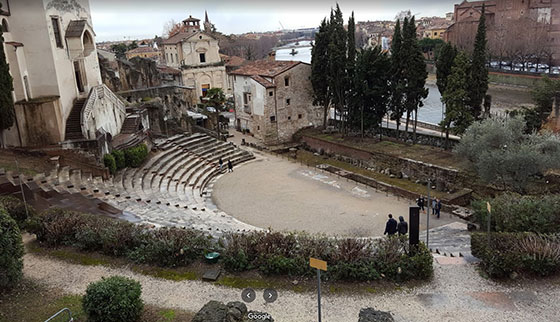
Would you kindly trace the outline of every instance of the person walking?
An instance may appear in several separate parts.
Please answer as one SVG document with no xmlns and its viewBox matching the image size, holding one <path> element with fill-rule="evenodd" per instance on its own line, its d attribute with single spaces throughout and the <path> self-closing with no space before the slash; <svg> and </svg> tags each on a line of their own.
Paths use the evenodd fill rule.
<svg viewBox="0 0 560 322">
<path fill-rule="evenodd" d="M 431 206 L 432 210 L 432 214 L 435 215 L 436 213 L 437 202 L 435 198 L 433 199 L 432 200 L 432 204 Z"/>
<path fill-rule="evenodd" d="M 388 216 L 389 218 L 386 224 L 386 228 L 384 234 L 384 235 L 388 235 L 391 236 L 397 233 L 397 221 L 393 218 L 392 214 L 389 214 Z"/>
<path fill-rule="evenodd" d="M 228 168 L 228 172 L 233 172 L 233 165 L 231 161 L 232 160 L 228 160 L 227 164 Z"/>
<path fill-rule="evenodd" d="M 424 206 L 425 200 L 423 196 L 420 196 L 417 200 L 417 204 L 419 208 L 420 208 L 422 212 L 425 212 L 425 210 Z"/>
<path fill-rule="evenodd" d="M 219 159 L 219 170 L 221 171 L 223 167 L 223 161 L 221 157 Z"/>
<path fill-rule="evenodd" d="M 442 208 L 442 204 L 440 199 L 437 199 L 436 209 L 436 213 L 438 220 L 440 217 L 440 212 Z"/>
<path fill-rule="evenodd" d="M 405 235 L 408 233 L 408 223 L 405 221 L 403 216 L 399 216 L 399 222 L 397 226 L 398 235 L 400 236 Z"/>
</svg>

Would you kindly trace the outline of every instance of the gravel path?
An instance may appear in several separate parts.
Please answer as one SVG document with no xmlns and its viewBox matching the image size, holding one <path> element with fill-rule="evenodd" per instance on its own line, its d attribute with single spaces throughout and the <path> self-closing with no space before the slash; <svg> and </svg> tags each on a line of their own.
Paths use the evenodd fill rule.
<svg viewBox="0 0 560 322">
<path fill-rule="evenodd" d="M 477 273 L 474 265 L 441 265 L 435 262 L 435 277 L 433 281 L 423 286 L 380 294 L 372 294 L 356 296 L 342 295 L 324 295 L 323 300 L 324 321 L 356 321 L 360 308 L 369 307 L 392 312 L 396 321 L 471 321 L 475 322 L 488 321 L 558 321 L 560 286 L 558 281 L 537 283 L 531 282 L 524 282 L 510 286 L 500 285 L 482 278 Z M 189 281 L 175 282 L 137 274 L 126 268 L 112 268 L 101 266 L 83 266 L 71 264 L 31 254 L 25 254 L 24 275 L 49 287 L 56 287 L 73 294 L 83 294 L 89 283 L 111 275 L 123 275 L 136 279 L 142 284 L 144 301 L 150 304 L 196 312 L 206 303 L 211 300 L 226 302 L 240 300 L 241 290 L 219 286 L 199 281 Z M 278 300 L 274 303 L 265 305 L 262 299 L 262 291 L 257 290 L 257 300 L 248 305 L 249 309 L 270 312 L 277 322 L 316 321 L 316 295 L 312 293 L 296 293 L 289 291 L 280 291 Z"/>
</svg>

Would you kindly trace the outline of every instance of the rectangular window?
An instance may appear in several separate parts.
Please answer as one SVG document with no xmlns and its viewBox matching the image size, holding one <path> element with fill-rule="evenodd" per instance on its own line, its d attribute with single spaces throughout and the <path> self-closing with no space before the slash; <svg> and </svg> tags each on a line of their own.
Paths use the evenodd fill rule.
<svg viewBox="0 0 560 322">
<path fill-rule="evenodd" d="M 275 116 L 270 116 L 270 120 L 272 124 L 273 123 L 277 121 L 276 120 Z"/>
<path fill-rule="evenodd" d="M 200 63 L 204 63 L 206 62 L 205 53 L 201 53 L 199 54 L 200 58 Z"/>
<path fill-rule="evenodd" d="M 287 98 L 286 101 L 286 106 L 289 106 L 291 102 L 290 98 Z"/>
<path fill-rule="evenodd" d="M 289 77 L 285 77 L 284 80 L 285 86 L 289 86 L 290 81 Z"/>
<path fill-rule="evenodd" d="M 269 94 L 269 96 L 273 96 L 273 91 L 270 91 Z"/>
<path fill-rule="evenodd" d="M 63 48 L 62 38 L 61 36 L 60 29 L 59 18 L 57 17 L 51 17 L 51 18 L 56 44 L 58 48 Z"/>
<path fill-rule="evenodd" d="M 178 54 L 175 54 L 175 59 L 177 63 L 179 63 L 178 56 Z"/>
<path fill-rule="evenodd" d="M 249 107 L 249 103 L 251 102 L 251 93 L 246 92 L 244 93 L 243 94 L 243 104 L 246 109 Z"/>
<path fill-rule="evenodd" d="M 173 63 L 173 54 L 170 54 L 171 59 L 171 63 Z"/>
<path fill-rule="evenodd" d="M 298 119 L 302 119 L 302 114 L 298 114 Z"/>
</svg>

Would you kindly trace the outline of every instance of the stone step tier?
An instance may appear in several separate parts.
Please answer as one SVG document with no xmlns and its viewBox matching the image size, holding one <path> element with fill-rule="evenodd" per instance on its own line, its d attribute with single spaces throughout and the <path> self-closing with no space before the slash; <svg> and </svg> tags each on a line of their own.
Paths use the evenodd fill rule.
<svg viewBox="0 0 560 322">
<path fill-rule="evenodd" d="M 258 228 L 243 223 L 217 209 L 211 199 L 211 189 L 207 189 L 218 177 L 226 172 L 226 164 L 229 159 L 235 166 L 255 158 L 250 152 L 240 149 L 231 143 L 219 141 L 205 134 L 190 134 L 177 135 L 155 143 L 157 152 L 139 168 L 126 168 L 121 170 L 112 178 L 104 180 L 100 177 L 94 177 L 89 173 L 67 167 L 61 167 L 46 174 L 41 174 L 31 177 L 0 169 L 0 184 L 9 183 L 15 187 L 19 187 L 20 180 L 27 188 L 38 193 L 67 195 L 78 194 L 90 199 L 96 199 L 123 211 L 123 217 L 132 221 L 160 226 L 174 226 L 187 227 L 207 231 L 215 236 L 220 236 L 227 231 L 250 231 Z M 223 160 L 224 165 L 221 170 L 217 161 Z"/>
</svg>

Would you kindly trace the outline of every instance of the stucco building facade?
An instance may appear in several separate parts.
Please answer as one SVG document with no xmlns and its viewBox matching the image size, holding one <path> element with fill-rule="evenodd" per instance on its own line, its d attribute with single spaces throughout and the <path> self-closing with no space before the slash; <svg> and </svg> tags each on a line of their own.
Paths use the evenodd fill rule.
<svg viewBox="0 0 560 322">
<path fill-rule="evenodd" d="M 183 85 L 196 88 L 197 96 L 202 97 L 206 96 L 206 91 L 211 88 L 222 88 L 227 93 L 227 87 L 226 68 L 220 57 L 219 51 L 218 41 L 206 32 L 200 30 L 200 20 L 191 16 L 182 22 L 182 26 L 177 33 L 171 36 L 162 43 L 164 54 L 164 58 L 168 66 L 181 69 L 183 81 Z"/>
<path fill-rule="evenodd" d="M 10 146 L 43 146 L 68 140 L 68 130 L 76 132 L 74 139 L 95 139 L 97 130 L 114 135 L 118 133 L 126 115 L 124 105 L 112 92 L 102 85 L 100 71 L 95 44 L 95 35 L 92 26 L 88 0 L 0 0 L 4 8 L 0 14 L 4 32 L 4 49 L 13 80 L 16 121 L 14 125 L 3 133 L 3 142 Z"/>
<path fill-rule="evenodd" d="M 236 127 L 241 130 L 247 130 L 266 144 L 273 144 L 291 141 L 294 133 L 303 128 L 313 126 L 318 126 L 322 124 L 322 108 L 313 104 L 311 79 L 311 66 L 303 62 L 262 60 L 247 64 L 231 72 L 235 103 L 235 109 Z"/>
</svg>

